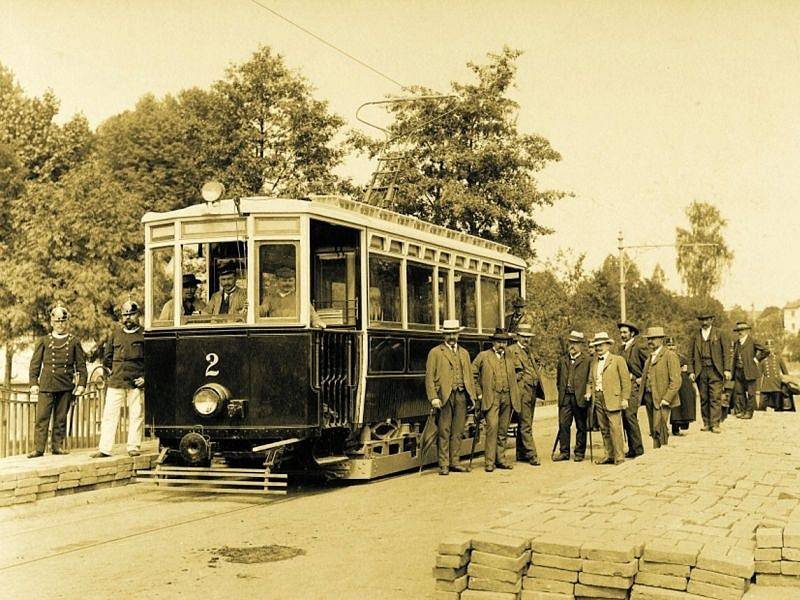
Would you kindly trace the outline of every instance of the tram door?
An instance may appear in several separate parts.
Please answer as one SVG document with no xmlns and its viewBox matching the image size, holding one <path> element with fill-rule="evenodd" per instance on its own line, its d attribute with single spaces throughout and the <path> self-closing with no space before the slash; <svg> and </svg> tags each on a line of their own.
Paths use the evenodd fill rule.
<svg viewBox="0 0 800 600">
<path fill-rule="evenodd" d="M 312 287 L 312 302 L 319 316 L 329 326 L 341 326 L 357 328 L 361 325 L 361 313 L 359 305 L 360 276 L 359 269 L 359 231 L 350 228 L 312 220 L 311 225 Z"/>
</svg>

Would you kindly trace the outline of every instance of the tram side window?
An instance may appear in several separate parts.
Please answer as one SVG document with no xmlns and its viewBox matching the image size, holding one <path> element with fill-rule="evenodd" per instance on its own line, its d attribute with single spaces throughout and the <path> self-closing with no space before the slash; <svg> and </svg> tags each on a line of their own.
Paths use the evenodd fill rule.
<svg viewBox="0 0 800 600">
<path fill-rule="evenodd" d="M 405 371 L 405 340 L 402 338 L 376 338 L 372 337 L 369 342 L 369 371 L 374 373 L 401 372 Z"/>
<path fill-rule="evenodd" d="M 370 324 L 388 324 L 399 325 L 401 321 L 400 273 L 401 260 L 392 258 L 372 255 L 369 260 L 369 310 Z"/>
<path fill-rule="evenodd" d="M 449 319 L 449 292 L 448 277 L 449 271 L 440 268 L 438 273 L 438 305 L 439 321 L 440 327 L 444 320 Z"/>
<path fill-rule="evenodd" d="M 174 251 L 172 247 L 152 249 L 152 282 L 151 289 L 152 295 L 150 299 L 151 305 L 154 309 L 153 314 L 153 325 L 157 327 L 173 326 L 172 296 L 174 287 Z"/>
<path fill-rule="evenodd" d="M 476 305 L 476 286 L 477 280 L 476 276 L 461 272 L 455 272 L 455 301 L 456 317 L 462 326 L 473 329 L 477 328 Z"/>
<path fill-rule="evenodd" d="M 424 328 L 431 328 L 434 324 L 433 301 L 433 268 L 426 265 L 409 262 L 407 266 L 407 290 L 408 318 L 409 326 L 420 326 Z"/>
<path fill-rule="evenodd" d="M 297 270 L 297 246 L 293 243 L 264 243 L 259 248 L 259 316 L 263 318 L 277 319 L 293 322 L 298 321 L 300 312 Z"/>
<path fill-rule="evenodd" d="M 482 332 L 493 332 L 496 328 L 500 327 L 500 281 L 496 279 L 490 278 L 483 276 L 481 279 L 481 302 Z"/>
</svg>

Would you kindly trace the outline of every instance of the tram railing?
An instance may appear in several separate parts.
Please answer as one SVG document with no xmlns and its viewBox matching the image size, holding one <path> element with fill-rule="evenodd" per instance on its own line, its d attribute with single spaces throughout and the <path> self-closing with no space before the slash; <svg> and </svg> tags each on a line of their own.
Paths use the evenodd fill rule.
<svg viewBox="0 0 800 600">
<path fill-rule="evenodd" d="M 34 449 L 37 396 L 26 390 L 0 387 L 0 458 L 25 454 Z M 91 381 L 83 394 L 74 398 L 67 416 L 67 428 L 64 446 L 69 449 L 93 448 L 99 443 L 101 421 L 106 389 L 103 382 Z M 126 440 L 128 427 L 127 407 L 124 406 L 116 435 L 116 444 Z M 48 431 L 48 443 L 52 434 L 52 419 Z"/>
<path fill-rule="evenodd" d="M 346 331 L 316 330 L 313 339 L 313 388 L 318 390 L 323 409 L 323 419 L 328 426 L 346 426 L 356 421 L 355 408 L 356 387 L 358 380 L 359 358 L 358 332 Z"/>
</svg>

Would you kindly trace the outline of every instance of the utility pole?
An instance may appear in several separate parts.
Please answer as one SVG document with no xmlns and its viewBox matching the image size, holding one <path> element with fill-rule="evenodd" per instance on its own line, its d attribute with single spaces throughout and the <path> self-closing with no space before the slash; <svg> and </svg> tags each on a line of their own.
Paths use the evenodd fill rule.
<svg viewBox="0 0 800 600">
<path fill-rule="evenodd" d="M 618 258 L 619 268 L 620 305 L 620 321 L 622 322 L 626 321 L 626 307 L 625 284 L 624 254 L 623 235 L 620 229 L 618 240 L 619 260 Z"/>
</svg>

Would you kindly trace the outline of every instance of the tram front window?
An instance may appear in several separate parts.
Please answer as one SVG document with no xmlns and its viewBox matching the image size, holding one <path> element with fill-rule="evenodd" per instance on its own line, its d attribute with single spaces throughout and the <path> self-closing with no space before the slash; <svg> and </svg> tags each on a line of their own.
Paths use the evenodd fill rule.
<svg viewBox="0 0 800 600">
<path fill-rule="evenodd" d="M 174 252 L 172 247 L 153 249 L 152 254 L 152 265 L 151 306 L 156 307 L 153 317 L 153 324 L 157 327 L 170 327 L 173 323 L 172 300 L 174 276 Z M 160 308 L 163 307 L 167 308 L 166 312 Z"/>
<path fill-rule="evenodd" d="M 259 317 L 294 322 L 299 321 L 299 300 L 297 270 L 297 248 L 295 243 L 264 243 L 259 248 Z"/>
</svg>

